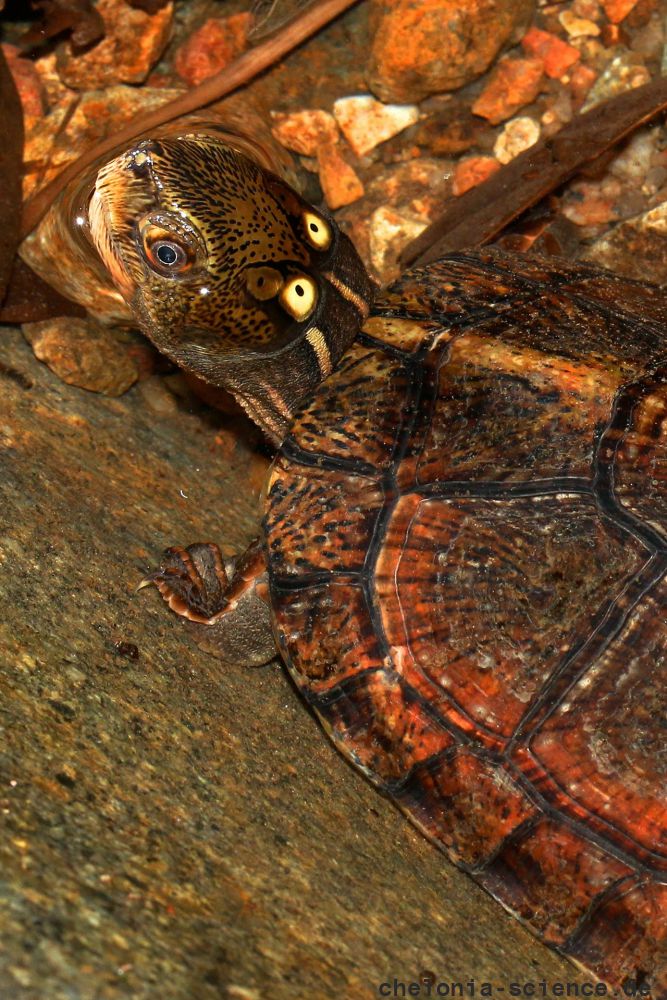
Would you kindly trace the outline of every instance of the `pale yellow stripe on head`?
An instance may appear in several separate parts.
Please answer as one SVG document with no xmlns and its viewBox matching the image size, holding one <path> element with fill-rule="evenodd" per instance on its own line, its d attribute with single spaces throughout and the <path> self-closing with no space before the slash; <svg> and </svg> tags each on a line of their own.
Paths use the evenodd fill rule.
<svg viewBox="0 0 667 1000">
<path fill-rule="evenodd" d="M 335 275 L 330 272 L 325 272 L 323 276 L 345 299 L 353 304 L 359 311 L 363 319 L 368 316 L 370 308 L 369 303 L 361 296 L 355 292 Z"/>
<path fill-rule="evenodd" d="M 326 377 L 332 373 L 332 366 L 331 357 L 324 333 L 317 327 L 311 326 L 306 333 L 306 339 L 313 349 L 317 358 L 322 377 Z"/>
</svg>

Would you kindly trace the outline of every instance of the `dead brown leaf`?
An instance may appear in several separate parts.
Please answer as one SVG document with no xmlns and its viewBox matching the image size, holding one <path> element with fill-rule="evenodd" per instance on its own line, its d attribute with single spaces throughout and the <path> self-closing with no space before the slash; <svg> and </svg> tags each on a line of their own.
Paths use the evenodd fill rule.
<svg viewBox="0 0 667 1000">
<path fill-rule="evenodd" d="M 22 106 L 4 54 L 0 49 L 0 135 L 2 139 L 0 146 L 0 176 L 2 180 L 0 187 L 0 304 L 4 299 L 7 285 L 20 237 L 22 186 L 21 170 L 22 166 L 24 136 Z"/>
</svg>

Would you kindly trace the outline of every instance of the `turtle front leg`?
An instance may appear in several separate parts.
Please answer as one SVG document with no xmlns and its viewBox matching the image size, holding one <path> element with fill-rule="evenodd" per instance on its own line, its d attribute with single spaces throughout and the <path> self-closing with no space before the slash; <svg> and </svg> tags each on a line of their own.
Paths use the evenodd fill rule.
<svg viewBox="0 0 667 1000">
<path fill-rule="evenodd" d="M 277 651 L 272 632 L 268 594 L 266 561 L 260 541 L 256 539 L 238 559 L 225 561 L 218 546 L 212 543 L 199 543 L 186 547 L 173 547 L 165 550 L 161 567 L 141 582 L 140 587 L 155 585 L 168 605 L 175 613 L 196 625 L 195 639 L 200 646 L 227 661 L 247 666 L 260 666 L 276 656 Z"/>
</svg>

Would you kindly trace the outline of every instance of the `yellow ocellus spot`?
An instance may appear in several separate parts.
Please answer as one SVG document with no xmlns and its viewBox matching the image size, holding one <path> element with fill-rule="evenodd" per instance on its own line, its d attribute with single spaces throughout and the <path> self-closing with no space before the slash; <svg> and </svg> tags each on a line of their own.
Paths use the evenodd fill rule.
<svg viewBox="0 0 667 1000">
<path fill-rule="evenodd" d="M 279 301 L 287 313 L 298 321 L 303 321 L 311 314 L 317 304 L 318 292 L 315 281 L 307 275 L 294 275 L 286 281 L 280 293 Z"/>
<path fill-rule="evenodd" d="M 305 234 L 308 241 L 315 249 L 321 250 L 325 250 L 330 246 L 332 238 L 331 226 L 321 217 L 312 211 L 305 211 L 302 218 Z"/>
<path fill-rule="evenodd" d="M 283 278 L 279 271 L 270 267 L 258 267 L 250 269 L 247 273 L 246 280 L 247 288 L 251 295 L 258 300 L 265 301 L 276 296 L 282 287 L 283 282 Z"/>
</svg>

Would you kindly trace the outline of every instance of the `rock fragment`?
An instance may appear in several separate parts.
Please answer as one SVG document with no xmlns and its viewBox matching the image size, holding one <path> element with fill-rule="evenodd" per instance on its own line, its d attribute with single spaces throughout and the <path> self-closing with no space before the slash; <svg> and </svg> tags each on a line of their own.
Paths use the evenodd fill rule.
<svg viewBox="0 0 667 1000">
<path fill-rule="evenodd" d="M 196 86 L 205 79 L 221 71 L 247 48 L 249 32 L 254 22 L 252 14 L 243 12 L 223 18 L 208 18 L 187 40 L 177 51 L 174 60 L 174 67 L 179 76 L 192 86 Z"/>
<path fill-rule="evenodd" d="M 650 76 L 641 56 L 626 49 L 621 49 L 610 61 L 589 92 L 581 111 L 586 111 L 600 103 L 625 91 L 638 87 L 650 81 Z"/>
<path fill-rule="evenodd" d="M 656 207 L 638 216 L 622 222 L 591 244 L 582 256 L 586 260 L 610 269 L 626 276 L 664 286 L 667 282 L 667 203 L 664 202 Z"/>
<path fill-rule="evenodd" d="M 569 37 L 574 38 L 593 36 L 598 36 L 600 33 L 600 27 L 593 21 L 587 18 L 578 17 L 570 10 L 564 10 L 559 15 L 559 21 L 566 31 Z"/>
<path fill-rule="evenodd" d="M 580 51 L 552 33 L 533 27 L 524 35 L 521 44 L 525 51 L 532 56 L 542 60 L 545 74 L 552 78 L 561 78 L 580 58 Z"/>
<path fill-rule="evenodd" d="M 541 59 L 529 58 L 521 59 L 504 59 L 499 62 L 483 91 L 472 106 L 473 113 L 485 118 L 492 124 L 496 125 L 512 116 L 520 109 L 533 101 L 537 96 L 543 76 L 543 65 Z"/>
<path fill-rule="evenodd" d="M 315 157 L 320 146 L 324 143 L 334 143 L 338 141 L 339 134 L 335 119 L 330 113 L 320 109 L 307 109 L 286 114 L 273 112 L 272 116 L 274 123 L 271 130 L 274 138 L 286 148 L 306 157 Z"/>
<path fill-rule="evenodd" d="M 615 24 L 622 22 L 637 4 L 638 0 L 601 0 L 602 6 L 609 21 Z"/>
<path fill-rule="evenodd" d="M 375 0 L 372 12 L 376 26 L 368 69 L 368 80 L 372 91 L 384 102 L 416 103 L 430 94 L 458 89 L 485 72 L 502 48 L 518 40 L 529 22 L 534 6 L 532 0 Z"/>
<path fill-rule="evenodd" d="M 89 320 L 70 317 L 60 317 L 53 319 L 24 324 L 22 330 L 36 357 L 43 362 L 63 381 L 71 385 L 110 396 L 120 396 L 136 382 L 140 375 L 140 367 L 117 335 L 107 328 L 102 327 Z"/>
<path fill-rule="evenodd" d="M 364 186 L 352 166 L 342 156 L 338 143 L 328 142 L 321 145 L 317 151 L 317 160 L 320 183 L 327 204 L 330 209 L 336 209 L 352 203 L 362 197 L 364 193 Z"/>
<path fill-rule="evenodd" d="M 459 196 L 486 180 L 501 168 L 498 160 L 489 156 L 476 156 L 460 160 L 455 169 L 452 186 L 453 195 Z"/>
<path fill-rule="evenodd" d="M 334 114 L 337 122 L 345 137 L 357 156 L 363 156 L 380 144 L 396 135 L 417 121 L 419 117 L 419 108 L 414 105 L 402 105 L 384 104 L 369 95 L 358 95 L 339 99 L 334 104 Z"/>
<path fill-rule="evenodd" d="M 498 137 L 494 146 L 494 154 L 501 164 L 508 163 L 522 152 L 536 143 L 540 136 L 540 125 L 530 117 L 518 117 L 509 122 Z"/>
<path fill-rule="evenodd" d="M 426 222 L 418 220 L 406 214 L 390 208 L 380 207 L 372 215 L 370 227 L 370 253 L 371 263 L 382 280 L 386 281 L 398 275 L 398 256 L 402 248 L 410 241 L 420 235 L 426 227 Z"/>
</svg>

